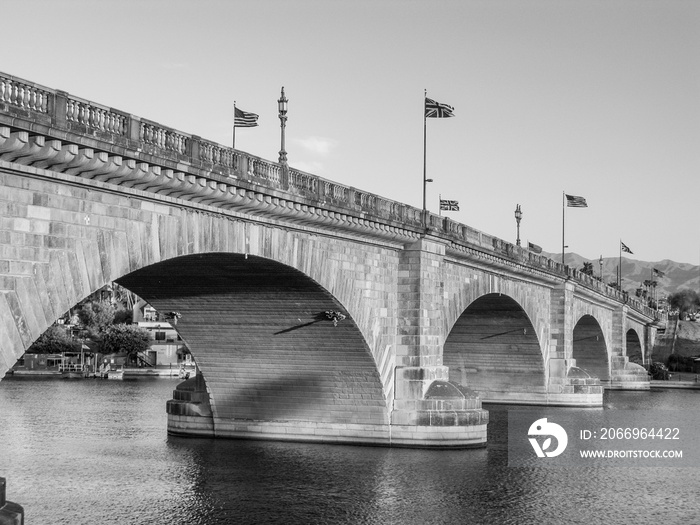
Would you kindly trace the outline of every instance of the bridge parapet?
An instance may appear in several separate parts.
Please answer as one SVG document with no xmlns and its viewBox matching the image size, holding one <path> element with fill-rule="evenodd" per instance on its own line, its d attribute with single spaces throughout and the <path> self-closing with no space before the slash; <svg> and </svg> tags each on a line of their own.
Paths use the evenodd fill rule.
<svg viewBox="0 0 700 525">
<path fill-rule="evenodd" d="M 59 138 L 56 153 L 63 146 L 71 148 L 70 154 L 74 157 L 88 150 L 102 153 L 94 159 L 98 168 L 90 172 L 68 168 L 67 173 L 162 194 L 231 209 L 237 206 L 250 210 L 264 203 L 268 214 L 288 216 L 296 214 L 312 215 L 314 221 L 333 227 L 347 228 L 407 243 L 427 233 L 449 241 L 448 251 L 456 253 L 478 252 L 486 256 L 548 273 L 559 279 L 572 280 L 585 287 L 629 306 L 643 315 L 656 320 L 657 313 L 638 301 L 598 280 L 543 256 L 449 219 L 351 187 L 346 186 L 206 140 L 118 110 L 0 72 L 0 157 L 11 132 L 25 131 L 35 136 L 45 135 L 46 143 Z M 61 163 L 30 155 L 19 159 L 12 154 L 12 161 L 62 171 Z M 2 136 L 3 125 L 7 134 Z"/>
<path fill-rule="evenodd" d="M 4 74 L 0 74 L 0 101 L 20 108 L 24 108 L 39 113 L 48 114 L 50 101 L 56 91 L 38 85 L 34 83 Z"/>
</svg>

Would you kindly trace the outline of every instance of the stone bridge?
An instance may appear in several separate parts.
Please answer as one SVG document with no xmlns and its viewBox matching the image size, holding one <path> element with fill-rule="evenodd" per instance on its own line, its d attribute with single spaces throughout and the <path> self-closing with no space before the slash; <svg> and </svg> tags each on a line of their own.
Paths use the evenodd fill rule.
<svg viewBox="0 0 700 525">
<path fill-rule="evenodd" d="M 176 329 L 188 345 L 201 373 L 179 386 L 167 406 L 170 432 L 187 435 L 368 443 L 401 446 L 467 447 L 484 445 L 488 418 L 481 401 L 576 406 L 601 406 L 603 388 L 649 388 L 645 370 L 627 359 L 632 353 L 646 359 L 660 321 L 646 306 L 578 271 L 446 218 L 237 151 L 129 114 L 0 73 L 0 377 L 57 318 L 94 291 L 115 280 L 161 311 L 175 313 Z"/>
</svg>

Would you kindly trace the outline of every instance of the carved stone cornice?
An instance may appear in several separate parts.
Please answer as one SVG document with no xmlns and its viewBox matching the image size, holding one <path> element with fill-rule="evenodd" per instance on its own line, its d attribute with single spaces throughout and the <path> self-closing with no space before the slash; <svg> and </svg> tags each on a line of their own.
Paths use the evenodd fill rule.
<svg viewBox="0 0 700 525">
<path fill-rule="evenodd" d="M 264 191 L 252 184 L 233 179 L 225 182 L 184 171 L 178 171 L 124 156 L 47 138 L 39 135 L 28 136 L 28 132 L 0 126 L 0 160 L 44 169 L 110 184 L 156 193 L 174 198 L 236 211 L 294 222 L 323 229 L 342 229 L 366 236 L 406 243 L 418 237 L 420 232 L 331 209 L 327 206 L 311 205 L 293 197 L 281 198 Z"/>
</svg>

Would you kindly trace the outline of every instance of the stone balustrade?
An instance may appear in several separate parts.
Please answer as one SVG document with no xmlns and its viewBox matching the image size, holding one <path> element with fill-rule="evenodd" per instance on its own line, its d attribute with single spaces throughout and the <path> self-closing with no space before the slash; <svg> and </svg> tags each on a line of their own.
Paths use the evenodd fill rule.
<svg viewBox="0 0 700 525">
<path fill-rule="evenodd" d="M 91 140 L 89 148 L 81 144 L 65 144 L 64 154 L 76 154 L 66 149 L 72 147 L 96 156 L 91 162 L 100 166 L 93 178 L 114 184 L 126 168 L 140 170 L 139 178 L 130 177 L 118 183 L 150 191 L 162 190 L 163 194 L 233 208 L 247 190 L 243 183 L 257 185 L 256 191 L 269 192 L 277 199 L 284 195 L 284 203 L 274 202 L 282 214 L 296 213 L 293 208 L 298 203 L 309 208 L 319 217 L 331 214 L 335 219 L 361 227 L 371 227 L 375 230 L 408 231 L 413 237 L 426 232 L 446 240 L 459 252 L 461 247 L 479 251 L 525 267 L 570 279 L 654 319 L 657 313 L 640 302 L 592 277 L 547 258 L 444 217 L 325 179 L 172 129 L 144 119 L 0 72 L 0 124 L 21 129 L 23 125 L 37 133 L 38 125 L 46 126 L 46 132 L 57 130 L 60 136 L 81 137 Z M 148 153 L 159 162 L 160 166 L 120 157 L 100 158 L 98 152 L 100 143 L 108 153 L 114 144 L 129 151 Z M 197 177 L 172 169 L 185 163 L 200 173 Z M 271 197 L 262 194 L 258 201 L 270 201 Z M 79 175 L 83 167 L 69 168 Z"/>
<path fill-rule="evenodd" d="M 124 136 L 128 129 L 128 116 L 111 110 L 111 109 L 91 102 L 71 97 L 67 97 L 65 101 L 65 122 L 76 125 L 83 126 L 88 130 L 95 130 L 107 133 Z M 57 97 L 59 100 L 64 97 Z"/>
<path fill-rule="evenodd" d="M 49 100 L 51 96 L 51 90 L 41 88 L 32 83 L 29 83 L 0 73 L 0 103 L 6 103 L 21 108 L 40 113 L 48 113 L 49 109 Z"/>
<path fill-rule="evenodd" d="M 171 130 L 166 129 L 156 124 L 152 124 L 145 122 L 141 122 L 139 137 L 141 141 L 147 144 L 158 147 L 159 149 L 174 152 L 180 155 L 186 154 L 187 149 L 187 141 L 191 139 L 185 135 Z"/>
</svg>

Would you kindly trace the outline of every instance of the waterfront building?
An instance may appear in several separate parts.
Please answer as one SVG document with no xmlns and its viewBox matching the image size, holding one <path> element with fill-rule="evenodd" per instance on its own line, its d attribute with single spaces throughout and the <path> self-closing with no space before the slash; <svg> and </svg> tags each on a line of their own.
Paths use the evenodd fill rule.
<svg viewBox="0 0 700 525">
<path fill-rule="evenodd" d="M 11 369 L 12 373 L 22 374 L 43 375 L 60 375 L 59 367 L 62 363 L 64 358 L 62 354 L 57 353 L 47 354 L 39 354 L 25 353 L 17 362 L 13 368 Z"/>
<path fill-rule="evenodd" d="M 191 354 L 175 329 L 170 323 L 163 321 L 141 321 L 136 324 L 148 332 L 150 348 L 146 356 L 142 356 L 143 364 L 147 366 L 159 366 L 178 367 L 182 364 L 191 364 Z"/>
</svg>

